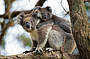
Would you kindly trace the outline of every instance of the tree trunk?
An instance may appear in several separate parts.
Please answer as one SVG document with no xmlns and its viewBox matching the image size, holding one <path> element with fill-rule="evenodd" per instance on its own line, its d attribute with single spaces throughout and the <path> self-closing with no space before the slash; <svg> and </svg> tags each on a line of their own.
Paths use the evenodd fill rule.
<svg viewBox="0 0 90 59">
<path fill-rule="evenodd" d="M 88 18 L 86 14 L 86 9 L 85 8 L 84 1 L 82 0 L 67 0 L 69 5 L 70 13 L 72 26 L 72 30 L 74 37 L 75 40 L 79 51 L 80 55 L 82 59 L 90 59 L 90 52 L 88 48 L 89 48 L 89 44 L 88 39 L 89 35 L 88 22 Z"/>
</svg>

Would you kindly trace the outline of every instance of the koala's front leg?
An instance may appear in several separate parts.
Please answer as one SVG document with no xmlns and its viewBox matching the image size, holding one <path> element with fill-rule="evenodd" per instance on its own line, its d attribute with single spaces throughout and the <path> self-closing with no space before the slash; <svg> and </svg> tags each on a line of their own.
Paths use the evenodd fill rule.
<svg viewBox="0 0 90 59">
<path fill-rule="evenodd" d="M 43 51 L 42 48 L 45 47 L 45 43 L 46 44 L 48 39 L 48 35 L 52 28 L 52 24 L 46 24 L 42 26 L 38 29 L 39 38 L 37 42 L 38 42 L 37 45 L 37 47 L 35 51 L 37 53 L 39 53 Z"/>
<path fill-rule="evenodd" d="M 35 50 L 37 46 L 37 41 L 33 40 L 32 41 L 32 45 L 30 51 L 31 52 L 35 51 Z"/>
</svg>

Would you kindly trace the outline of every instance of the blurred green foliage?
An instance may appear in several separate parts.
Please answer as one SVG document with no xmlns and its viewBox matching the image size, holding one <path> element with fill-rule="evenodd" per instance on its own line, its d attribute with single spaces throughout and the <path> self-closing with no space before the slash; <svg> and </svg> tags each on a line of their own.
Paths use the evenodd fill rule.
<svg viewBox="0 0 90 59">
<path fill-rule="evenodd" d="M 4 38 L 1 43 L 2 48 L 5 48 L 5 43 Z"/>
<path fill-rule="evenodd" d="M 25 46 L 31 46 L 31 42 L 32 44 L 30 37 L 28 37 L 24 34 L 22 34 L 17 38 L 19 39 L 23 42 Z"/>
</svg>

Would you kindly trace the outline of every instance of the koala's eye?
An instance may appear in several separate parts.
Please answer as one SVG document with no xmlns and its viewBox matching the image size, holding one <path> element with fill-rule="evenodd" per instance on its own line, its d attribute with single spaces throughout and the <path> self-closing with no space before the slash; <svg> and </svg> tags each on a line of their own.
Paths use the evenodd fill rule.
<svg viewBox="0 0 90 59">
<path fill-rule="evenodd" d="M 37 13 L 38 13 L 38 11 L 34 12 Z"/>
<path fill-rule="evenodd" d="M 29 22 L 26 22 L 27 25 Z"/>
<path fill-rule="evenodd" d="M 26 25 L 29 25 L 29 22 L 25 22 Z"/>
<path fill-rule="evenodd" d="M 49 12 L 48 15 L 50 15 Z"/>
</svg>

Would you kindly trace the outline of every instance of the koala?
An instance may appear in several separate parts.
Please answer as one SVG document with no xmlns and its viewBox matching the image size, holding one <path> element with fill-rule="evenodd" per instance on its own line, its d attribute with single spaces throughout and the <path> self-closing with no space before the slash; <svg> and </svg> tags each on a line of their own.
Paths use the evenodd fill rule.
<svg viewBox="0 0 90 59">
<path fill-rule="evenodd" d="M 33 10 L 33 15 L 38 17 L 41 18 L 41 22 L 47 21 L 51 19 L 53 20 L 54 24 L 58 25 L 58 26 L 64 30 L 64 31 L 68 33 L 72 33 L 71 27 L 71 23 L 69 21 L 57 16 L 52 14 L 52 10 L 48 5 L 46 8 L 42 8 L 39 6 L 38 6 L 33 9 L 34 11 Z"/>
<path fill-rule="evenodd" d="M 50 48 L 52 48 L 54 50 L 64 50 L 64 52 L 66 52 L 70 54 L 72 53 L 75 48 L 75 44 L 76 45 L 72 35 L 71 34 L 66 32 L 62 29 L 59 27 L 59 25 L 54 24 L 53 20 L 51 19 L 48 20 L 48 21 L 40 23 L 41 19 L 42 18 L 35 16 L 37 15 L 33 15 L 33 11 L 34 12 L 33 10 L 30 14 L 25 14 L 27 15 L 21 14 L 20 15 L 21 19 L 20 17 L 20 23 L 25 30 L 31 34 L 32 42 L 32 48 L 35 47 L 36 47 L 35 52 L 42 52 L 44 47 L 46 46 L 50 46 Z M 36 27 L 39 26 L 38 28 Z"/>
<path fill-rule="evenodd" d="M 51 28 L 51 24 L 47 24 L 47 27 L 46 25 L 37 29 L 36 28 L 37 25 L 40 21 L 40 19 L 36 17 L 33 16 L 32 13 L 28 14 L 26 14 L 24 12 L 20 13 L 18 17 L 20 20 L 20 24 L 26 31 L 30 33 L 32 40 L 32 51 L 34 46 L 35 47 L 39 46 L 40 43 L 41 45 L 40 46 L 44 47 L 42 45 L 46 44 L 45 43 L 41 44 L 43 42 L 39 42 L 43 40 L 41 39 L 45 39 L 48 34 L 49 33 L 46 33 L 50 31 L 48 30 L 51 30 L 46 28 Z M 44 31 L 48 31 L 47 32 L 46 32 Z M 40 49 L 39 47 L 38 49 Z"/>
</svg>

